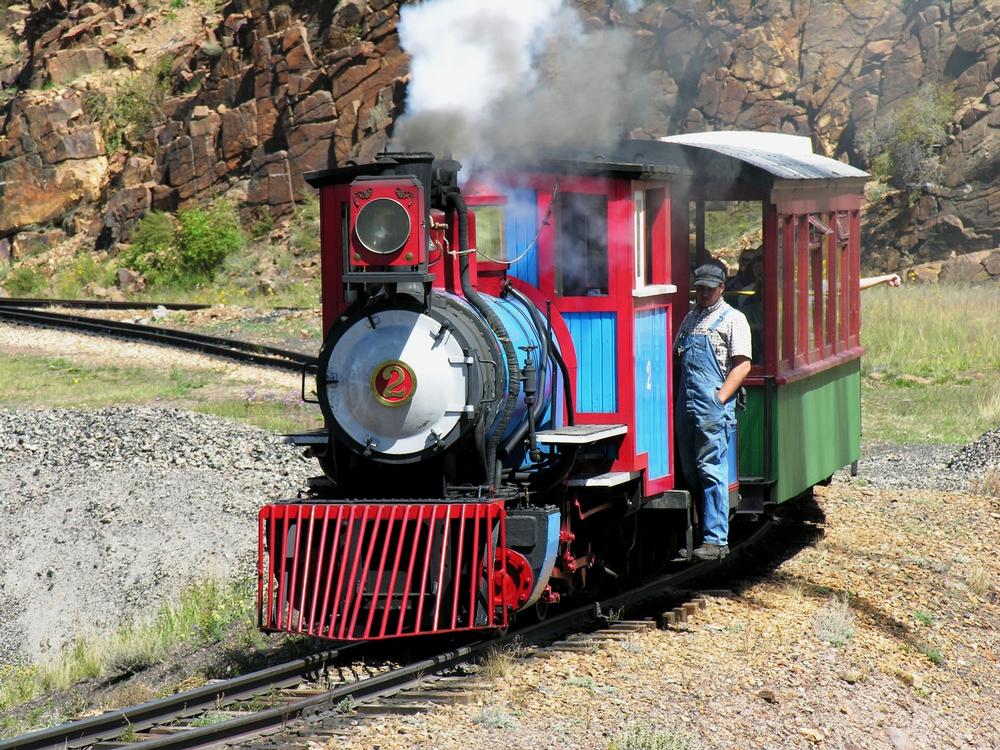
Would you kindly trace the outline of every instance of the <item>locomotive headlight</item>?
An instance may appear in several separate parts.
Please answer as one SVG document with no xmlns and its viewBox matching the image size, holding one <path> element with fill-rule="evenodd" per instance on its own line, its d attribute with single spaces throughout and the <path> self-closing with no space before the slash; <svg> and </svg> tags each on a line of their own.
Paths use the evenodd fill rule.
<svg viewBox="0 0 1000 750">
<path fill-rule="evenodd" d="M 355 230 L 359 241 L 367 250 L 380 255 L 392 254 L 403 247 L 410 235 L 411 225 L 409 214 L 401 204 L 389 198 L 378 198 L 363 206 L 357 215 L 355 223 Z"/>
</svg>

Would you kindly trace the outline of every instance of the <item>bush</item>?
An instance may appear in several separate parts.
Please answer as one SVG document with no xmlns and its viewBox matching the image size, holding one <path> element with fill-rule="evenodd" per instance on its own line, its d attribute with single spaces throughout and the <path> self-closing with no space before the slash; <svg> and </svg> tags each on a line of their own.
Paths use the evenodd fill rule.
<svg viewBox="0 0 1000 750">
<path fill-rule="evenodd" d="M 608 746 L 608 750 L 692 750 L 695 746 L 695 739 L 685 731 L 669 727 L 665 728 L 652 726 L 645 723 L 630 723 L 625 728 L 623 732 L 610 742 Z"/>
<path fill-rule="evenodd" d="M 296 207 L 294 226 L 290 239 L 293 247 L 299 249 L 309 255 L 317 255 L 320 249 L 319 200 L 317 194 L 312 194 Z"/>
<path fill-rule="evenodd" d="M 208 210 L 197 209 L 183 210 L 178 215 L 180 226 L 177 238 L 180 265 L 185 275 L 190 275 L 206 281 L 210 280 L 215 270 L 227 256 L 243 247 L 245 239 L 240 229 L 238 216 L 227 203 L 221 203 Z"/>
<path fill-rule="evenodd" d="M 846 595 L 841 598 L 832 595 L 826 606 L 819 610 L 813 618 L 813 630 L 817 637 L 835 647 L 845 646 L 855 635 L 854 617 Z"/>
<path fill-rule="evenodd" d="M 173 60 L 169 55 L 158 60 L 151 70 L 118 83 L 112 92 L 90 91 L 85 94 L 82 104 L 85 116 L 91 121 L 100 123 L 107 150 L 110 156 L 128 145 L 138 145 L 152 128 L 163 119 L 162 104 L 170 89 L 170 76 Z M 114 45 L 109 51 L 113 63 L 118 52 Z M 120 62 L 128 61 L 126 56 Z"/>
<path fill-rule="evenodd" d="M 2 278 L 2 285 L 11 296 L 26 297 L 36 296 L 48 285 L 45 276 L 36 267 L 22 266 L 12 270 Z"/>
<path fill-rule="evenodd" d="M 873 173 L 898 187 L 916 189 L 937 179 L 940 171 L 937 151 L 947 138 L 947 129 L 957 104 L 953 92 L 941 85 L 928 84 L 922 87 L 913 95 L 900 101 L 894 109 L 877 121 L 873 129 L 863 133 L 859 139 L 859 146 L 866 155 Z"/>
<path fill-rule="evenodd" d="M 140 272 L 150 286 L 172 285 L 181 288 L 189 288 L 212 281 L 216 271 L 227 256 L 243 247 L 245 239 L 240 229 L 237 215 L 227 204 L 221 203 L 209 209 L 194 208 L 180 211 L 176 221 L 168 214 L 152 212 L 142 219 L 134 237 L 133 246 L 121 256 L 119 265 Z"/>
<path fill-rule="evenodd" d="M 72 265 L 64 266 L 53 276 L 52 283 L 58 296 L 62 298 L 72 299 L 79 297 L 83 287 L 89 284 L 105 287 L 113 286 L 116 281 L 114 271 L 99 262 L 90 253 L 82 252 L 76 256 Z"/>
</svg>

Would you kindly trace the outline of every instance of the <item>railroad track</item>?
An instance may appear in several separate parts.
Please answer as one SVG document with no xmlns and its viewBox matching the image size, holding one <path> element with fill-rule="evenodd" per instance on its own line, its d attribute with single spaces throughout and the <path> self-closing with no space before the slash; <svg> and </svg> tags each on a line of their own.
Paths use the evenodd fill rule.
<svg viewBox="0 0 1000 750">
<path fill-rule="evenodd" d="M 471 664 L 483 659 L 490 649 L 543 644 L 543 648 L 568 651 L 590 650 L 659 624 L 665 628 L 686 620 L 704 604 L 697 598 L 688 602 L 696 585 L 730 575 L 747 576 L 747 560 L 767 539 L 771 558 L 782 545 L 798 545 L 816 539 L 803 524 L 778 525 L 770 518 L 747 535 L 726 559 L 681 566 L 626 592 L 561 613 L 498 638 L 477 641 L 418 658 L 405 665 L 352 682 L 329 683 L 330 667 L 356 655 L 363 655 L 370 644 L 348 644 L 309 657 L 165 698 L 83 719 L 0 742 L 0 750 L 51 750 L 89 747 L 94 750 L 125 747 L 146 750 L 189 750 L 228 743 L 263 748 L 261 737 L 267 736 L 266 747 L 296 748 L 350 734 L 351 722 L 386 713 L 418 713 L 436 704 L 470 702 L 476 690 L 488 687 L 478 682 Z M 645 619 L 622 620 L 625 612 Z"/>
<path fill-rule="evenodd" d="M 139 310 L 154 309 L 162 307 L 168 310 L 195 310 L 206 309 L 212 306 L 207 304 L 187 303 L 152 302 L 96 300 L 80 300 L 33 298 L 0 298 L 0 309 L 11 308 L 37 308 L 52 307 L 86 309 L 126 310 Z"/>
<path fill-rule="evenodd" d="M 238 340 L 145 325 L 26 308 L 22 306 L 0 306 L 0 320 L 32 326 L 78 331 L 181 348 L 260 366 L 299 372 L 304 368 L 316 365 L 316 357 L 301 352 L 271 347 Z"/>
</svg>

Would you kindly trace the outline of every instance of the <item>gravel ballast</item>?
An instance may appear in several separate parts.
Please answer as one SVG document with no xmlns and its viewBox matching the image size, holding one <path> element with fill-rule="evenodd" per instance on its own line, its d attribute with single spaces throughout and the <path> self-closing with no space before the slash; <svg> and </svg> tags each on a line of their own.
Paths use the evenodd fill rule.
<svg viewBox="0 0 1000 750">
<path fill-rule="evenodd" d="M 271 433 L 227 420 L 170 408 L 129 407 L 95 410 L 0 410 L 0 497 L 8 539 L 0 555 L 0 661 L 31 661 L 82 634 L 111 631 L 126 619 L 146 614 L 189 582 L 208 577 L 244 576 L 253 572 L 256 554 L 256 514 L 262 503 L 296 495 L 319 466 Z M 872 488 L 962 491 L 988 470 L 1000 466 L 1000 428 L 963 447 L 866 445 L 859 466 L 859 476 Z"/>
<path fill-rule="evenodd" d="M 294 496 L 319 467 L 276 436 L 260 429 L 209 416 L 167 408 L 131 407 L 96 410 L 13 410 L 0 412 L 0 500 L 8 537 L 0 556 L 0 660 L 5 663 L 30 661 L 85 634 L 113 631 L 125 619 L 147 614 L 188 583 L 209 577 L 225 578 L 250 574 L 256 562 L 256 512 L 265 501 Z"/>
</svg>

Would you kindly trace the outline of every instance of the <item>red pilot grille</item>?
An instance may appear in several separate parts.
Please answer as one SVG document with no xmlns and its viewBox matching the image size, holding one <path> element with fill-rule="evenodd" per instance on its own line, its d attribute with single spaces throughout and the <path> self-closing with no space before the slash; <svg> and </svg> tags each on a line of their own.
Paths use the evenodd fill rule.
<svg viewBox="0 0 1000 750">
<path fill-rule="evenodd" d="M 292 632 L 337 640 L 363 640 L 451 631 L 506 627 L 508 611 L 502 606 L 497 551 L 505 546 L 505 515 L 502 501 L 458 504 L 440 503 L 404 504 L 276 504 L 263 507 L 259 516 L 258 596 L 258 623 L 265 630 Z"/>
</svg>

